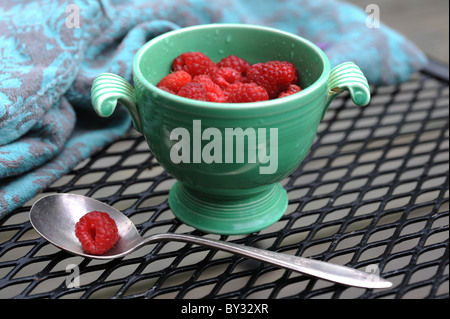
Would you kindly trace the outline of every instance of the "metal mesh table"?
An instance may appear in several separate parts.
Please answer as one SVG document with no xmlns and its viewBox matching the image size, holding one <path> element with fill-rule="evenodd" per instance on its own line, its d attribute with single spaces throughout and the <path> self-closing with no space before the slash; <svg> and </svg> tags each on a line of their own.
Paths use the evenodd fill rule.
<svg viewBox="0 0 450 319">
<path fill-rule="evenodd" d="M 449 228 L 449 137 L 448 122 L 449 100 L 448 67 L 433 66 L 400 85 L 372 88 L 373 99 L 367 108 L 355 107 L 345 94 L 334 101 L 321 124 L 314 144 L 308 156 L 293 174 L 283 181 L 289 197 L 289 206 L 281 220 L 263 231 L 243 236 L 221 236 L 202 233 L 176 220 L 167 203 L 168 192 L 174 181 L 154 159 L 141 135 L 132 130 L 127 135 L 83 162 L 41 194 L 0 222 L 0 298 L 243 298 L 362 299 L 385 298 L 449 298 L 449 292 Z M 190 233 L 346 265 L 371 272 L 378 272 L 395 284 L 389 289 L 373 290 L 343 286 L 210 249 L 193 245 L 173 242 L 148 245 L 122 259 L 109 261 L 92 260 L 71 255 L 46 242 L 31 227 L 28 217 L 30 207 L 38 197 L 58 192 L 78 193 L 99 199 L 121 210 L 131 218 L 143 236 L 163 232 Z"/>
</svg>

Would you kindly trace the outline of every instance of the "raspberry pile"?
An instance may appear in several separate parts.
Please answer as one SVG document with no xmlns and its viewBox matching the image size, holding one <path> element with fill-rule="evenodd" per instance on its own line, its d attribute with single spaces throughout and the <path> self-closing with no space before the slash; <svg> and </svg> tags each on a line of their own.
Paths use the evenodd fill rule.
<svg viewBox="0 0 450 319">
<path fill-rule="evenodd" d="M 105 253 L 113 247 L 119 238 L 117 226 L 115 222 L 107 213 L 98 211 L 91 211 L 80 218 L 80 219 L 75 226 L 75 234 L 85 251 L 92 254 L 99 255 Z"/>
<path fill-rule="evenodd" d="M 215 64 L 208 56 L 200 52 L 186 52 L 174 59 L 171 73 L 164 77 L 156 86 L 161 89 L 176 95 L 197 100 L 222 103 L 241 103 L 262 101 L 284 97 L 301 91 L 298 81 L 298 71 L 293 64 L 285 61 L 270 61 L 262 63 L 251 64 L 243 59 L 233 55 L 224 58 Z"/>
</svg>

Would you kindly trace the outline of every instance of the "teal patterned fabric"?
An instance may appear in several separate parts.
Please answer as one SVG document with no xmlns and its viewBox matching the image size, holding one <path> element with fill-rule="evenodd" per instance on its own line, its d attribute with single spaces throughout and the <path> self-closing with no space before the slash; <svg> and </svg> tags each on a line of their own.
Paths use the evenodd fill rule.
<svg viewBox="0 0 450 319">
<path fill-rule="evenodd" d="M 132 1 L 118 0 L 78 1 L 52 0 L 0 0 L 0 218 L 22 205 L 73 168 L 81 161 L 125 133 L 130 127 L 130 118 L 122 108 L 118 108 L 112 118 L 100 119 L 93 111 L 90 102 L 90 88 L 95 77 L 102 72 L 116 73 L 131 81 L 133 57 L 138 48 L 155 36 L 174 29 L 194 25 L 212 23 L 243 23 L 270 26 L 294 33 L 309 39 L 324 48 L 333 66 L 346 61 L 353 61 L 359 65 L 371 83 L 378 85 L 396 83 L 406 80 L 414 72 L 424 66 L 426 59 L 422 52 L 404 37 L 383 25 L 378 28 L 367 28 L 366 21 L 369 16 L 366 12 L 347 3 L 330 0 L 265 0 L 138 0 Z"/>
</svg>

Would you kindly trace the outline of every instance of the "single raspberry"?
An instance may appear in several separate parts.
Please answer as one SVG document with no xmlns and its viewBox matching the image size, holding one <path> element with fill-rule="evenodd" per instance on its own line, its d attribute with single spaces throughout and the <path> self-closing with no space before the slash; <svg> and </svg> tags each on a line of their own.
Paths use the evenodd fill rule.
<svg viewBox="0 0 450 319">
<path fill-rule="evenodd" d="M 213 82 L 210 76 L 206 75 L 198 75 L 193 78 L 192 82 L 201 84 L 205 89 L 207 93 L 206 93 L 208 101 L 213 102 L 225 102 L 226 98 L 222 90 L 218 85 Z"/>
<path fill-rule="evenodd" d="M 180 70 L 166 75 L 157 85 L 158 88 L 166 88 L 168 92 L 173 92 L 178 93 L 179 90 L 186 84 L 190 82 L 191 82 L 192 78 L 190 74 L 183 70 Z"/>
<path fill-rule="evenodd" d="M 192 77 L 203 74 L 211 75 L 215 73 L 218 68 L 214 62 L 210 58 L 204 54 L 200 52 L 186 52 L 181 54 L 181 55 L 174 59 L 173 64 L 173 70 L 175 71 L 184 70 L 189 73 Z"/>
<path fill-rule="evenodd" d="M 98 211 L 93 211 L 82 216 L 75 226 L 75 234 L 84 249 L 89 253 L 98 255 L 106 252 L 112 248 L 119 238 L 118 230 L 115 221 L 106 213 Z"/>
<path fill-rule="evenodd" d="M 230 55 L 230 56 L 224 58 L 216 64 L 220 68 L 225 67 L 229 67 L 234 69 L 240 72 L 242 74 L 241 75 L 245 76 L 250 68 L 251 68 L 251 64 L 245 60 L 234 55 Z"/>
<path fill-rule="evenodd" d="M 200 83 L 190 82 L 183 86 L 178 93 L 178 96 L 180 96 L 192 99 L 203 101 L 208 101 L 206 89 Z"/>
<path fill-rule="evenodd" d="M 264 88 L 254 83 L 234 83 L 227 87 L 227 88 L 224 92 L 227 97 L 227 103 L 242 103 L 262 101 L 268 100 L 269 96 Z"/>
<path fill-rule="evenodd" d="M 230 67 L 220 67 L 215 74 L 217 76 L 221 76 L 226 81 L 230 84 L 231 84 L 244 81 L 242 74 L 238 71 Z"/>
<path fill-rule="evenodd" d="M 285 61 L 271 61 L 267 62 L 254 64 L 247 73 L 248 82 L 253 82 L 265 88 L 268 94 L 270 99 L 277 97 L 279 93 L 287 88 L 290 84 L 294 84 L 298 82 L 298 72 L 293 64 Z"/>
<path fill-rule="evenodd" d="M 178 93 L 176 92 L 171 90 L 166 87 L 160 87 L 160 89 L 169 93 L 176 95 Z"/>
<path fill-rule="evenodd" d="M 290 84 L 287 88 L 287 89 L 279 93 L 278 97 L 276 98 L 280 98 L 288 96 L 301 91 L 302 90 L 299 85 L 294 84 Z"/>
<path fill-rule="evenodd" d="M 223 90 L 227 88 L 230 84 L 230 83 L 226 81 L 224 77 L 223 77 L 219 74 L 216 72 L 211 78 L 215 84 L 216 84 Z"/>
</svg>

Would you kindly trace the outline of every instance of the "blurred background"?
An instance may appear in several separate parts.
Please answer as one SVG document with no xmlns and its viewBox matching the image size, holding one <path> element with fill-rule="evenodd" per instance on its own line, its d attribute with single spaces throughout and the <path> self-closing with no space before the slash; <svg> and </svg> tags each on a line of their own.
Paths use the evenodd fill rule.
<svg viewBox="0 0 450 319">
<path fill-rule="evenodd" d="M 346 1 L 361 7 L 364 11 L 369 4 L 376 4 L 379 8 L 381 22 L 401 33 L 423 50 L 428 56 L 438 61 L 447 65 L 449 64 L 449 0 L 429 0 L 425 1 L 421 0 L 348 0 Z"/>
</svg>

